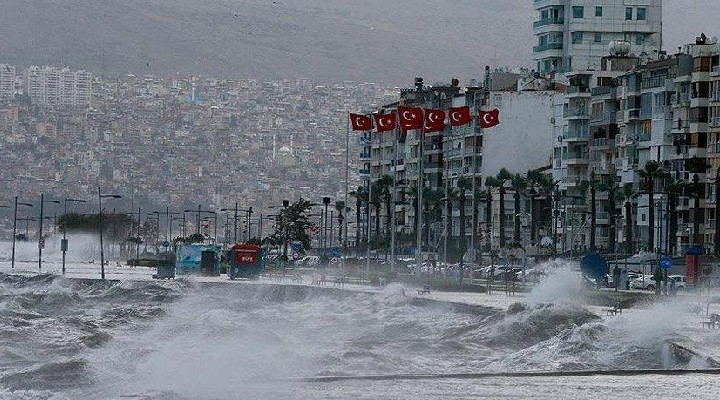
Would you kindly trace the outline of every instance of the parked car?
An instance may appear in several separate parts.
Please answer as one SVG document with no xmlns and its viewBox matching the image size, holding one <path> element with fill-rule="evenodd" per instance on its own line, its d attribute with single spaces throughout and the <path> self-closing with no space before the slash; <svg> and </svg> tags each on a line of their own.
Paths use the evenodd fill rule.
<svg viewBox="0 0 720 400">
<path fill-rule="evenodd" d="M 630 289 L 649 290 L 655 290 L 657 284 L 654 279 L 653 275 L 646 274 L 645 276 L 641 275 L 637 278 L 632 280 L 630 283 Z"/>
<path fill-rule="evenodd" d="M 687 288 L 687 280 L 685 276 L 681 275 L 669 275 L 667 279 L 672 280 L 675 282 L 675 288 L 679 290 L 683 290 Z"/>
</svg>

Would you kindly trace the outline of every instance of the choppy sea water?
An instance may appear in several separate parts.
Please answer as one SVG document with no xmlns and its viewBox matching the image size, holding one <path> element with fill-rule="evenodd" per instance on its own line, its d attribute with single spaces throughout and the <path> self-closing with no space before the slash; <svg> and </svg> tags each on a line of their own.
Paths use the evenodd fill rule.
<svg viewBox="0 0 720 400">
<path fill-rule="evenodd" d="M 699 375 L 663 376 L 528 377 L 463 379 L 430 378 L 418 380 L 308 382 L 296 379 L 305 377 L 464 373 L 537 370 L 554 371 L 709 367 L 702 358 L 673 354 L 667 342 L 699 340 L 678 315 L 682 307 L 662 306 L 639 315 L 602 320 L 574 301 L 543 302 L 542 292 L 531 303 L 508 312 L 490 308 L 462 306 L 405 297 L 401 286 L 390 286 L 377 295 L 299 286 L 202 284 L 187 280 L 121 283 L 71 280 L 55 276 L 20 277 L 0 274 L 0 398 L 5 399 L 396 399 L 591 399 L 716 398 L 720 385 L 716 376 Z M 712 343 L 715 333 L 704 333 L 703 343 Z"/>
</svg>

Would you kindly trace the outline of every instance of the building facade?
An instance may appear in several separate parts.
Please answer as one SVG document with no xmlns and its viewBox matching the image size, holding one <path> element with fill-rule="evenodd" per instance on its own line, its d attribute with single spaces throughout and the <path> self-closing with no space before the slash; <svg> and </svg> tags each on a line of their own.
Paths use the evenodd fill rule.
<svg viewBox="0 0 720 400">
<path fill-rule="evenodd" d="M 36 67 L 38 66 L 32 66 L 27 69 L 25 78 L 26 84 L 26 92 L 34 104 L 50 107 L 90 107 L 92 99 L 92 75 L 86 71 L 80 70 L 74 71 L 67 68 L 60 68 L 48 66 Z"/>
<path fill-rule="evenodd" d="M 662 47 L 662 0 L 534 0 L 534 7 L 538 14 L 538 20 L 534 22 L 533 27 L 536 43 L 533 49 L 533 57 L 536 62 L 538 72 L 544 75 L 551 73 L 563 73 L 575 70 L 599 70 L 601 61 L 618 42 L 626 43 L 626 54 L 633 54 L 639 57 L 653 57 Z"/>
</svg>

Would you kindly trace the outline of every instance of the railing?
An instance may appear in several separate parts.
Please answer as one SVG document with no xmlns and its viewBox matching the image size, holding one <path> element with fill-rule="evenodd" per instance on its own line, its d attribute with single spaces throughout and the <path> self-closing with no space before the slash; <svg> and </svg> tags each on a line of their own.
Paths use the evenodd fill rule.
<svg viewBox="0 0 720 400">
<path fill-rule="evenodd" d="M 630 109 L 632 110 L 628 110 L 628 119 L 639 119 L 640 117 L 640 109 Z"/>
<path fill-rule="evenodd" d="M 602 86 L 600 87 L 596 87 L 591 89 L 591 94 L 594 96 L 598 96 L 612 93 L 613 92 L 615 88 L 614 88 L 610 86 Z"/>
<path fill-rule="evenodd" d="M 656 88 L 660 87 L 665 86 L 666 76 L 654 76 L 656 77 L 647 78 L 642 80 L 641 87 L 643 89 L 647 89 Z"/>
<path fill-rule="evenodd" d="M 548 25 L 561 25 L 565 23 L 564 18 L 562 17 L 553 17 L 551 18 L 545 18 L 540 20 L 533 23 L 533 28 L 537 28 Z"/>
<path fill-rule="evenodd" d="M 613 110 L 613 112 L 603 112 L 591 115 L 591 122 L 600 122 L 604 121 L 611 122 L 615 122 L 616 118 L 616 114 Z"/>
<path fill-rule="evenodd" d="M 590 92 L 589 88 L 582 86 L 569 86 L 566 91 L 566 94 L 586 93 L 590 93 Z"/>
<path fill-rule="evenodd" d="M 720 75 L 720 65 L 716 66 L 713 66 L 711 72 L 712 75 L 715 76 Z"/>
<path fill-rule="evenodd" d="M 710 121 L 710 126 L 713 127 L 720 127 L 720 117 L 713 117 Z"/>
<path fill-rule="evenodd" d="M 547 43 L 547 44 L 535 46 L 533 47 L 533 51 L 536 52 L 540 52 L 548 50 L 562 50 L 563 48 L 563 43 Z"/>
<path fill-rule="evenodd" d="M 369 153 L 360 153 L 359 156 L 360 159 L 369 159 L 371 158 L 371 154 Z"/>
<path fill-rule="evenodd" d="M 608 146 L 607 145 L 608 141 L 607 138 L 594 138 L 596 139 L 592 139 L 592 141 L 590 143 L 591 146 L 600 147 Z"/>
<path fill-rule="evenodd" d="M 587 107 L 583 108 L 569 108 L 565 109 L 563 115 L 565 118 L 572 117 L 578 117 L 589 116 L 589 112 Z"/>
</svg>

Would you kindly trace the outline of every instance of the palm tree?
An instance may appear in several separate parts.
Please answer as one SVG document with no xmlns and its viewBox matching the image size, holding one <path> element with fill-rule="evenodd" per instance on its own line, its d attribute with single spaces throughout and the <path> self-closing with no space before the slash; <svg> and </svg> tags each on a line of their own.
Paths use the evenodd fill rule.
<svg viewBox="0 0 720 400">
<path fill-rule="evenodd" d="M 596 251 L 596 231 L 597 221 L 596 194 L 598 188 L 600 184 L 600 182 L 596 180 L 594 172 L 591 172 L 590 176 L 590 180 L 585 180 L 580 183 L 580 187 L 583 192 L 590 191 L 590 251 L 592 252 Z"/>
<path fill-rule="evenodd" d="M 625 218 L 624 232 L 625 250 L 628 255 L 634 254 L 633 237 L 632 226 L 633 228 L 632 217 L 632 201 L 635 195 L 635 192 L 631 183 L 626 183 L 617 194 L 617 199 L 624 202 Z"/>
<path fill-rule="evenodd" d="M 359 186 L 357 189 L 349 193 L 349 194 L 355 198 L 356 226 L 355 247 L 359 248 L 360 244 L 360 240 L 361 234 L 360 235 L 361 223 L 361 210 L 363 202 L 367 200 L 367 190 L 365 186 Z"/>
<path fill-rule="evenodd" d="M 505 184 L 511 180 L 512 180 L 513 176 L 506 168 L 502 168 L 496 177 L 486 177 L 486 185 L 492 187 L 498 188 L 499 192 L 499 228 L 500 232 L 499 239 L 499 244 L 501 248 L 505 248 Z"/>
<path fill-rule="evenodd" d="M 379 192 L 379 196 L 381 196 L 386 208 L 386 235 L 389 237 L 391 230 L 391 222 L 392 206 L 391 204 L 392 200 L 392 196 L 393 178 L 389 175 L 384 175 L 378 179 L 377 183 Z"/>
<path fill-rule="evenodd" d="M 685 190 L 688 186 L 688 183 L 683 180 L 677 179 L 671 179 L 666 183 L 666 188 L 668 195 L 668 250 L 669 255 L 674 255 L 676 246 L 677 222 L 677 212 L 676 210 L 678 202 L 678 198 Z"/>
<path fill-rule="evenodd" d="M 472 180 L 466 177 L 462 177 L 458 180 L 457 185 L 459 192 L 459 203 L 460 219 L 459 246 L 460 256 L 463 257 L 465 253 L 467 248 L 466 233 L 466 224 L 465 220 L 466 216 L 465 210 L 466 202 L 466 192 L 472 189 Z"/>
<path fill-rule="evenodd" d="M 700 204 L 700 200 L 704 195 L 704 185 L 700 183 L 698 174 L 705 173 L 709 167 L 706 160 L 695 156 L 686 161 L 686 168 L 693 176 L 692 192 L 694 199 L 693 222 L 694 227 L 693 232 L 693 245 L 702 246 L 703 242 L 703 236 L 700 231 L 699 227 L 702 218 L 702 214 Z"/>
<path fill-rule="evenodd" d="M 374 241 L 376 248 L 379 244 L 380 232 L 380 209 L 381 203 L 382 189 L 381 185 L 378 180 L 372 183 L 372 189 L 370 195 L 370 204 L 374 205 L 375 211 L 375 236 Z M 368 218 L 371 216 L 369 214 Z"/>
<path fill-rule="evenodd" d="M 443 196 L 443 192 L 439 190 L 434 190 L 428 187 L 423 187 L 423 198 L 424 212 L 427 216 L 424 220 L 424 229 L 427 235 L 427 236 L 422 235 L 427 239 L 427 245 L 429 249 L 430 243 L 429 239 L 430 233 L 430 213 L 431 209 L 435 208 L 440 202 Z"/>
<path fill-rule="evenodd" d="M 714 252 L 715 256 L 720 256 L 720 166 L 716 170 L 716 175 L 714 183 L 715 187 L 715 199 L 714 197 L 715 205 L 715 215 L 714 238 Z"/>
<path fill-rule="evenodd" d="M 457 189 L 448 187 L 445 200 L 447 216 L 448 216 L 447 221 L 446 232 L 447 238 L 450 243 L 451 249 L 453 245 L 453 220 L 452 216 L 453 212 L 453 204 L 458 198 L 458 193 Z"/>
<path fill-rule="evenodd" d="M 611 179 L 603 183 L 599 186 L 599 190 L 608 193 L 608 205 L 607 209 L 609 221 L 608 244 L 608 249 L 610 253 L 615 253 L 616 241 L 616 223 L 615 225 L 616 217 L 616 200 L 618 196 L 618 187 L 613 179 Z"/>
<path fill-rule="evenodd" d="M 511 179 L 511 186 L 514 191 L 514 196 L 513 194 L 514 202 L 514 221 L 513 240 L 517 246 L 521 244 L 520 220 L 521 208 L 520 200 L 521 202 L 521 195 L 527 188 L 527 180 L 519 174 L 515 174 Z"/>
<path fill-rule="evenodd" d="M 649 227 L 648 238 L 648 248 L 651 252 L 655 250 L 654 243 L 655 212 L 654 211 L 654 195 L 655 181 L 666 176 L 665 172 L 657 161 L 648 161 L 645 165 L 644 169 L 639 170 L 638 173 L 643 180 L 645 188 L 648 192 L 649 205 L 648 210 Z"/>
</svg>

